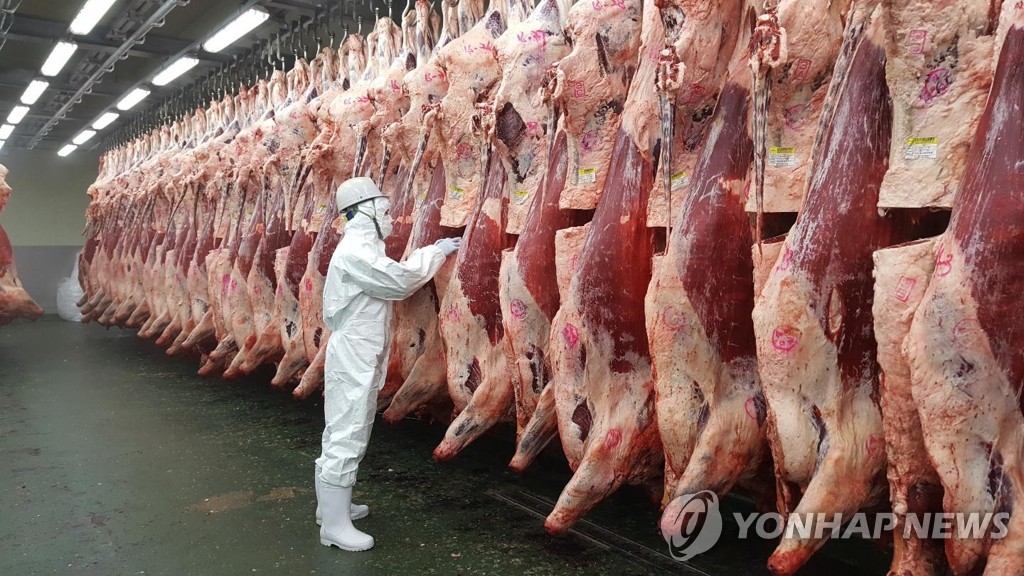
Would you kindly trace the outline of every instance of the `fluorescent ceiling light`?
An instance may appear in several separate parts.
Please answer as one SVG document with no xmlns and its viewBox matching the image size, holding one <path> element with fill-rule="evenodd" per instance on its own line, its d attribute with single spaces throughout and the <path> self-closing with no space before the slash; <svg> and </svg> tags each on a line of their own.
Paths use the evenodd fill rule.
<svg viewBox="0 0 1024 576">
<path fill-rule="evenodd" d="M 129 110 L 150 94 L 150 91 L 142 88 L 136 88 L 122 98 L 117 104 L 117 108 L 122 111 Z"/>
<path fill-rule="evenodd" d="M 70 29 L 72 33 L 80 35 L 88 34 L 110 8 L 114 4 L 115 0 L 87 0 L 70 25 Z"/>
<path fill-rule="evenodd" d="M 153 78 L 152 83 L 157 86 L 164 86 L 168 84 L 172 81 L 198 64 L 199 60 L 191 57 L 181 57 L 173 63 L 165 68 Z"/>
<path fill-rule="evenodd" d="M 8 115 L 7 120 L 8 124 L 18 124 L 25 116 L 30 109 L 28 106 L 15 106 Z"/>
<path fill-rule="evenodd" d="M 77 149 L 77 146 L 73 144 L 66 145 L 58 151 L 58 156 L 62 157 L 66 157 Z"/>
<path fill-rule="evenodd" d="M 30 105 L 34 104 L 42 94 L 48 88 L 48 82 L 40 80 L 33 80 L 27 87 L 20 99 L 23 104 Z"/>
<path fill-rule="evenodd" d="M 98 119 L 92 124 L 92 128 L 96 130 L 101 130 L 109 125 L 119 117 L 119 114 L 112 112 L 106 112 Z"/>
<path fill-rule="evenodd" d="M 14 130 L 14 126 L 9 124 L 4 124 L 0 129 L 0 140 L 5 140 L 10 137 Z"/>
<path fill-rule="evenodd" d="M 66 42 L 58 42 L 54 47 L 41 69 L 41 73 L 45 76 L 51 77 L 57 75 L 77 49 L 78 45 L 74 43 Z"/>
<path fill-rule="evenodd" d="M 81 132 L 73 138 L 72 142 L 77 145 L 80 145 L 86 142 L 93 137 L 97 132 L 93 130 L 87 129 Z"/>
<path fill-rule="evenodd" d="M 5 140 L 0 140 L 0 148 L 1 150 L 6 142 Z"/>
<path fill-rule="evenodd" d="M 219 52 L 266 21 L 269 17 L 269 13 L 264 10 L 256 8 L 250 8 L 214 34 L 202 45 L 207 52 Z"/>
</svg>

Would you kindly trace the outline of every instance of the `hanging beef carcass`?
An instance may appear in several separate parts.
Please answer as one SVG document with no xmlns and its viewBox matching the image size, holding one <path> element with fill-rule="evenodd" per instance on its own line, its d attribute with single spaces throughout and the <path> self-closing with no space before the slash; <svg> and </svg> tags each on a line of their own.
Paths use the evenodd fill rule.
<svg viewBox="0 0 1024 576">
<path fill-rule="evenodd" d="M 204 108 L 198 108 L 187 118 L 187 133 L 177 160 L 177 173 L 172 176 L 177 188 L 185 190 L 185 210 L 183 210 L 185 231 L 184 242 L 176 248 L 172 275 L 165 286 L 168 293 L 170 322 L 156 341 L 157 346 L 169 346 L 168 353 L 176 353 L 195 325 L 192 316 L 192 300 L 188 291 L 188 271 L 199 241 L 202 223 L 210 218 L 210 206 L 205 200 L 204 183 L 196 177 L 205 161 L 205 152 L 200 145 L 209 136 L 209 126 Z"/>
<path fill-rule="evenodd" d="M 231 143 L 230 150 L 235 159 L 234 182 L 235 193 L 240 200 L 227 252 L 210 273 L 221 272 L 216 284 L 221 292 L 215 300 L 219 305 L 223 332 L 217 331 L 218 344 L 200 370 L 201 376 L 223 371 L 237 355 L 252 331 L 252 311 L 245 285 L 265 223 L 266 190 L 259 170 L 265 161 L 268 149 L 262 145 L 264 130 L 274 122 L 271 116 L 275 104 L 280 105 L 284 102 L 283 73 L 273 75 L 273 91 L 262 78 L 240 102 L 240 111 L 246 112 L 247 123 Z"/>
<path fill-rule="evenodd" d="M 879 186 L 886 170 L 891 128 L 891 106 L 885 81 L 885 38 L 881 8 L 859 1 L 848 22 L 843 51 L 849 55 L 848 66 L 836 66 L 823 117 L 812 173 L 802 209 L 753 311 L 759 370 L 768 407 L 768 434 L 777 479 L 778 507 L 783 514 L 801 514 L 811 530 L 786 533 L 768 563 L 775 574 L 793 574 L 832 534 L 818 529 L 818 522 L 834 514 L 846 515 L 881 501 L 886 493 L 881 474 L 885 461 L 885 446 L 878 401 L 878 374 L 871 314 L 872 299 L 871 256 L 876 249 L 899 243 L 910 226 L 896 214 L 881 215 L 877 208 Z"/>
<path fill-rule="evenodd" d="M 879 204 L 883 207 L 949 207 L 962 175 L 975 128 L 978 122 L 992 78 L 991 60 L 1000 1 L 950 0 L 922 3 L 910 0 L 887 1 L 890 42 L 888 46 L 887 79 L 893 101 L 893 134 L 889 168 L 882 186 Z"/>
<path fill-rule="evenodd" d="M 275 208 L 257 250 L 258 267 L 252 269 L 247 279 L 248 295 L 253 308 L 255 331 L 225 374 L 231 376 L 234 368 L 243 373 L 249 373 L 260 364 L 283 356 L 282 329 L 286 332 L 284 307 L 288 304 L 282 299 L 284 288 L 280 281 L 294 229 L 295 211 L 306 206 L 300 195 L 310 169 L 306 156 L 307 148 L 316 136 L 316 124 L 308 108 L 311 97 L 312 72 L 304 60 L 298 59 L 289 74 L 288 103 L 275 114 L 273 128 L 264 137 L 265 145 L 272 150 L 270 156 L 262 168 L 264 179 L 270 186 L 275 199 Z"/>
<path fill-rule="evenodd" d="M 565 533 L 585 512 L 625 483 L 656 483 L 662 471 L 662 452 L 654 410 L 655 393 L 644 316 L 644 298 L 651 276 L 653 236 L 646 223 L 646 212 L 654 174 L 654 150 L 659 134 L 655 83 L 660 49 L 675 38 L 666 34 L 661 9 L 651 1 L 642 7 L 641 46 L 638 67 L 623 109 L 622 121 L 607 168 L 608 175 L 567 294 L 552 323 L 552 384 L 562 446 L 574 473 L 544 525 L 551 534 Z M 636 18 L 640 6 L 627 3 L 625 18 Z M 670 15 L 675 4 L 665 3 Z"/>
<path fill-rule="evenodd" d="M 357 33 L 345 38 L 345 82 L 350 83 L 348 88 L 337 84 L 325 94 L 316 110 L 319 133 L 311 148 L 312 162 L 330 167 L 331 179 L 328 196 L 323 204 L 324 212 L 314 219 L 320 227 L 302 279 L 299 294 L 303 340 L 309 364 L 293 394 L 297 397 L 305 397 L 322 386 L 326 345 L 330 335 L 323 323 L 321 315 L 323 285 L 331 256 L 337 244 L 343 223 L 337 214 L 333 201 L 333 192 L 340 183 L 352 176 L 356 164 L 358 135 L 375 111 L 368 93 L 369 81 L 359 81 L 367 64 L 365 43 Z"/>
<path fill-rule="evenodd" d="M 254 241 L 252 261 L 244 278 L 245 293 L 234 292 L 237 299 L 246 301 L 252 315 L 251 323 L 241 324 L 235 315 L 236 341 L 240 348 L 225 373 L 226 378 L 249 372 L 261 363 L 281 355 L 280 327 L 272 322 L 281 319 L 275 312 L 277 277 L 274 266 L 278 251 L 287 247 L 291 239 L 288 227 L 292 209 L 298 204 L 297 197 L 305 170 L 303 151 L 316 135 L 316 127 L 308 108 L 306 90 L 310 82 L 308 65 L 300 58 L 286 76 L 275 71 L 272 85 L 273 109 L 257 128 L 261 133 L 260 146 L 251 159 L 252 175 L 265 211 L 259 229 L 250 229 L 259 237 Z"/>
<path fill-rule="evenodd" d="M 399 122 L 386 129 L 385 137 L 392 147 L 410 166 L 412 193 L 414 199 L 413 224 L 406 253 L 458 232 L 441 226 L 441 210 L 446 196 L 445 169 L 438 143 L 445 134 L 435 133 L 439 104 L 449 90 L 448 74 L 441 64 L 440 51 L 460 35 L 461 26 L 473 24 L 459 18 L 460 9 L 464 17 L 477 13 L 474 0 L 461 0 L 459 7 L 443 3 L 444 23 L 432 56 L 424 62 L 422 51 L 418 51 L 418 66 L 404 77 L 404 88 L 409 94 L 409 109 Z M 445 353 L 438 326 L 439 303 L 447 288 L 454 264 L 448 263 L 422 288 L 409 298 L 396 304 L 396 316 L 386 392 L 382 394 L 382 403 L 390 402 L 384 413 L 385 422 L 395 423 L 408 414 L 422 408 L 438 416 L 450 405 L 447 388 Z M 429 22 L 423 15 L 428 7 L 425 3 L 417 3 L 417 28 Z"/>
<path fill-rule="evenodd" d="M 275 272 L 277 280 L 275 299 L 275 317 L 270 324 L 276 328 L 282 352 L 272 384 L 276 386 L 284 385 L 309 363 L 303 339 L 303 326 L 300 299 L 302 276 L 307 267 L 319 227 L 331 201 L 333 176 L 330 164 L 322 161 L 321 149 L 310 143 L 304 151 L 302 171 L 296 183 L 296 192 L 301 202 L 292 213 L 291 227 L 294 231 L 288 248 L 280 250 L 275 258 Z M 326 46 L 311 63 L 311 86 L 303 96 L 308 103 L 307 113 L 311 114 L 328 95 L 327 91 L 337 78 L 337 61 L 332 50 Z"/>
<path fill-rule="evenodd" d="M 466 226 L 473 214 L 485 175 L 481 166 L 479 137 L 474 132 L 475 117 L 485 113 L 478 110 L 477 105 L 491 101 L 500 78 L 494 42 L 504 31 L 507 25 L 506 17 L 501 10 L 492 9 L 468 31 L 440 49 L 437 56 L 439 66 L 445 73 L 449 88 L 441 100 L 437 116 L 438 145 L 445 164 L 447 191 L 442 211 L 442 225 L 450 227 Z"/>
<path fill-rule="evenodd" d="M 896 519 L 894 531 L 894 551 L 891 573 L 898 575 L 908 574 L 925 576 L 945 574 L 947 567 L 941 540 L 920 536 L 907 526 L 907 514 L 923 515 L 942 512 L 942 488 L 938 476 L 928 458 L 921 430 L 921 424 L 911 391 L 910 368 L 902 352 L 902 346 L 915 312 L 920 303 L 934 267 L 933 255 L 936 239 L 927 239 L 877 251 L 874 255 L 874 300 L 872 310 L 878 362 L 881 371 L 880 388 L 880 403 L 888 464 L 887 473 L 891 502 Z"/>
<path fill-rule="evenodd" d="M 231 141 L 238 135 L 241 127 L 236 115 L 234 97 L 228 94 L 221 102 L 221 118 L 219 131 L 206 145 L 207 157 L 197 178 L 204 183 L 208 202 L 215 214 L 211 221 L 213 229 L 204 233 L 204 237 L 198 245 L 192 266 L 189 270 L 190 291 L 195 312 L 201 315 L 196 326 L 181 345 L 185 349 L 190 349 L 213 338 L 216 334 L 219 305 L 219 282 L 211 282 L 211 277 L 216 280 L 215 264 L 223 260 L 232 219 L 233 168 L 232 156 L 227 151 Z"/>
<path fill-rule="evenodd" d="M 1004 513 L 1010 515 L 1002 539 L 988 537 L 998 529 L 990 524 L 982 534 L 955 534 L 946 541 L 946 554 L 954 575 L 978 573 L 984 564 L 985 575 L 1017 574 L 1021 572 L 1024 535 L 1024 514 L 1015 508 L 1024 496 L 1021 456 L 1024 452 L 1024 419 L 1021 407 L 1021 390 L 1024 379 L 1024 324 L 1016 310 L 1024 285 L 1024 113 L 1024 7 L 1018 2 L 1005 2 L 1002 27 L 1006 31 L 989 97 L 980 120 L 953 207 L 949 228 L 936 244 L 931 282 L 914 317 L 904 348 L 909 362 L 913 397 L 918 409 L 925 446 L 945 490 L 943 507 L 947 513 Z"/>
<path fill-rule="evenodd" d="M 515 3 L 509 8 L 510 26 L 495 42 L 496 55 L 504 73 L 493 104 L 478 104 L 488 112 L 493 109 L 496 116 L 483 122 L 495 124 L 494 152 L 502 164 L 501 170 L 492 165 L 485 181 L 485 194 L 493 199 L 481 202 L 473 222 L 474 229 L 467 229 L 465 246 L 442 306 L 441 327 L 447 350 L 449 391 L 460 413 L 449 429 L 444 442 L 435 451 L 435 459 L 449 458 L 491 426 L 511 416 L 518 387 L 523 394 L 519 363 L 544 362 L 543 355 L 532 354 L 521 339 L 523 354 L 517 354 L 505 331 L 505 320 L 522 322 L 522 317 L 504 318 L 500 295 L 510 286 L 499 281 L 510 277 L 499 273 L 502 262 L 501 250 L 512 241 L 502 233 L 522 230 L 523 204 L 534 195 L 544 161 L 544 122 L 547 111 L 543 105 L 544 84 L 549 64 L 569 51 L 560 29 L 565 8 L 552 0 L 541 4 L 530 17 L 520 22 L 522 8 Z M 534 340 L 546 339 L 548 318 L 534 332 Z M 524 426 L 531 414 L 523 412 L 517 420 Z M 505 213 L 518 215 L 506 223 Z M 522 281 L 517 275 L 514 281 L 521 289 Z M 501 204 L 486 205 L 501 197 Z M 507 252 L 505 271 L 512 254 Z M 489 180 L 501 176 L 503 183 Z M 553 241 L 553 228 L 547 236 Z M 543 235 L 532 240 L 543 241 Z"/>
<path fill-rule="evenodd" d="M 576 224 L 572 214 L 559 209 L 558 203 L 566 176 L 566 140 L 564 132 L 555 137 L 557 117 L 551 97 L 552 65 L 569 53 L 570 47 L 562 31 L 570 6 L 553 0 L 543 0 L 526 21 L 512 25 L 496 44 L 499 63 L 504 74 L 496 96 L 495 108 L 497 112 L 495 148 L 508 175 L 509 206 L 507 232 L 519 235 L 514 251 L 508 251 L 502 256 L 499 291 L 511 380 L 514 394 L 517 428 L 521 433 L 535 410 L 537 396 L 548 383 L 550 371 L 546 355 L 550 321 L 560 305 L 553 267 L 555 231 Z M 555 158 L 547 158 L 553 149 Z"/>
<path fill-rule="evenodd" d="M 833 71 L 842 43 L 845 19 L 851 0 L 838 0 L 830 2 L 779 2 L 778 18 L 785 34 L 786 59 L 776 69 L 762 71 L 765 78 L 758 90 L 766 90 L 771 94 L 767 109 L 757 111 L 764 132 L 763 141 L 758 147 L 764 147 L 761 165 L 763 184 L 758 194 L 751 194 L 746 204 L 749 212 L 796 212 L 800 209 L 819 120 L 824 109 Z"/>
<path fill-rule="evenodd" d="M 557 163 L 563 153 L 566 166 L 559 168 L 549 163 L 544 205 L 535 205 L 537 218 L 544 218 L 544 224 L 529 227 L 519 240 L 523 247 L 516 257 L 520 259 L 520 272 L 526 280 L 531 295 L 544 312 L 534 316 L 526 338 L 536 334 L 535 347 L 546 339 L 543 365 L 530 358 L 530 381 L 520 375 L 520 405 L 533 413 L 520 433 L 516 453 L 509 465 L 516 471 L 523 471 L 558 432 L 554 389 L 550 385 L 542 387 L 534 408 L 529 407 L 532 391 L 526 391 L 525 386 L 534 386 L 533 370 L 547 371 L 546 381 L 550 382 L 550 323 L 565 297 L 556 272 L 559 251 L 553 239 L 561 228 L 572 232 L 582 229 L 551 225 L 570 214 L 558 215 L 554 210 L 591 209 L 595 207 L 600 189 L 594 186 L 605 182 L 612 148 L 606 140 L 615 138 L 621 113 L 640 47 L 640 4 L 576 3 L 569 11 L 564 35 L 572 42 L 572 52 L 558 62 L 554 80 L 552 105 L 563 111 L 562 129 L 566 137 L 566 151 L 556 147 L 550 160 Z M 511 295 L 508 310 L 512 322 L 520 312 L 512 311 L 512 301 L 517 298 Z M 581 171 L 580 165 L 601 167 Z M 585 219 L 584 213 L 575 215 L 573 219 Z M 509 290 L 514 289 L 515 281 L 508 281 Z M 516 335 L 518 326 L 509 333 Z"/>
<path fill-rule="evenodd" d="M 701 152 L 678 213 L 672 217 L 673 229 L 665 256 L 656 259 L 655 273 L 646 299 L 647 328 L 654 365 L 657 418 L 666 459 L 665 500 L 710 489 L 720 495 L 730 491 L 736 482 L 765 482 L 754 476 L 766 455 L 764 431 L 766 408 L 757 373 L 757 359 L 751 315 L 754 304 L 753 265 L 750 248 L 755 235 L 744 207 L 750 187 L 753 156 L 753 132 L 752 79 L 747 58 L 772 61 L 784 57 L 784 39 L 774 12 L 764 16 L 752 36 L 749 27 L 755 13 L 734 1 L 715 23 L 727 33 L 743 30 L 739 39 L 728 42 L 736 46 Z M 681 5 L 684 32 L 676 45 L 684 64 L 700 46 L 686 43 L 691 26 L 701 29 L 709 25 L 687 17 L 691 6 Z M 688 520 L 680 516 L 679 502 L 673 501 L 665 511 L 661 525 L 666 532 Z"/>
<path fill-rule="evenodd" d="M 440 461 L 452 458 L 464 447 L 496 423 L 509 418 L 513 395 L 506 356 L 498 282 L 502 251 L 511 244 L 505 232 L 507 209 L 505 169 L 492 150 L 495 122 L 493 102 L 500 75 L 494 41 L 504 32 L 515 9 L 507 14 L 493 7 L 471 30 L 440 50 L 439 59 L 447 74 L 450 88 L 440 104 L 438 129 L 449 137 L 440 144 L 449 189 L 441 213 L 441 225 L 466 226 L 462 247 L 440 306 L 439 325 L 445 348 L 448 390 L 458 414 L 434 452 L 434 458 Z"/>
<path fill-rule="evenodd" d="M 6 233 L 0 226 L 0 326 L 7 324 L 16 319 L 23 318 L 34 320 L 42 316 L 43 310 L 24 289 L 18 277 L 13 256 L 13 249 Z M 4 166 L 0 164 L 0 212 L 2 212 L 11 194 L 11 187 L 5 182 L 9 170 Z"/>
<path fill-rule="evenodd" d="M 545 133 L 556 127 L 548 125 L 549 108 L 545 91 L 550 66 L 568 54 L 571 49 L 562 31 L 571 4 L 554 0 L 542 0 L 527 18 L 521 21 L 510 21 L 507 31 L 494 42 L 497 61 L 502 76 L 495 95 L 493 107 L 496 115 L 496 137 L 494 147 L 506 170 L 509 202 L 507 232 L 511 234 L 521 234 L 525 229 L 525 219 L 541 182 L 546 164 L 547 147 L 552 135 Z"/>
<path fill-rule="evenodd" d="M 664 100 L 662 114 L 671 116 L 662 120 L 672 124 L 671 141 L 663 144 L 658 160 L 658 173 L 664 176 L 657 179 L 649 201 L 648 226 L 667 227 L 671 218 L 679 209 L 685 197 L 684 192 L 693 175 L 729 62 L 742 29 L 737 18 L 739 0 L 701 0 L 680 3 L 678 13 L 665 16 L 671 20 L 677 19 L 682 29 L 676 44 L 681 50 L 675 50 L 685 71 L 680 79 L 681 85 L 662 94 L 668 97 Z M 672 208 L 668 207 L 671 196 Z"/>
</svg>

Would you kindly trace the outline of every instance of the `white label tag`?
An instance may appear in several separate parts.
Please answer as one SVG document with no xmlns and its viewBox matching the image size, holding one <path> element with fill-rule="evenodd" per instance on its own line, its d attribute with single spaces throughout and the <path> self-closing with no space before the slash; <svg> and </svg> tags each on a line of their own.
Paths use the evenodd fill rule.
<svg viewBox="0 0 1024 576">
<path fill-rule="evenodd" d="M 768 160 L 768 164 L 773 167 L 782 168 L 791 168 L 797 166 L 797 157 L 795 153 L 795 148 L 787 147 L 773 147 L 769 149 Z"/>
<path fill-rule="evenodd" d="M 589 169 L 580 169 L 578 172 L 578 183 L 596 183 L 596 169 L 591 168 Z"/>
<path fill-rule="evenodd" d="M 904 159 L 911 160 L 927 158 L 928 159 L 937 159 L 938 140 L 935 136 L 928 138 L 907 138 L 905 144 Z"/>
</svg>

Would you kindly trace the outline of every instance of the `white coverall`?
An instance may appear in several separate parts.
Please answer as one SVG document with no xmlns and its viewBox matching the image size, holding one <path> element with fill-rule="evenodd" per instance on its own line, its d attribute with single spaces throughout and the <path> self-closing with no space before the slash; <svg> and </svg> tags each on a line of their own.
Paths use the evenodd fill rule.
<svg viewBox="0 0 1024 576">
<path fill-rule="evenodd" d="M 346 224 L 343 236 L 332 257 L 324 288 L 323 317 L 326 327 L 332 331 L 327 347 L 325 362 L 325 427 L 322 438 L 322 453 L 315 463 L 321 468 L 320 481 L 326 484 L 348 488 L 355 484 L 359 464 L 365 454 L 375 414 L 377 395 L 385 380 L 390 348 L 393 301 L 407 298 L 429 281 L 445 261 L 447 255 L 435 245 L 416 249 L 404 262 L 396 262 L 385 255 L 385 244 L 378 236 L 373 220 L 362 212 Z"/>
</svg>

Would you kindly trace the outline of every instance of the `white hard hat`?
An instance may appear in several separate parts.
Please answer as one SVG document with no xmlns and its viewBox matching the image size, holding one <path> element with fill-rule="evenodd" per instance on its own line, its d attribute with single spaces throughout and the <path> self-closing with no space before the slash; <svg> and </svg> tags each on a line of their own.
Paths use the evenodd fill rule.
<svg viewBox="0 0 1024 576">
<path fill-rule="evenodd" d="M 336 191 L 336 204 L 339 212 L 344 212 L 349 208 L 364 201 L 380 197 L 385 197 L 370 177 L 356 177 L 343 182 Z"/>
</svg>

